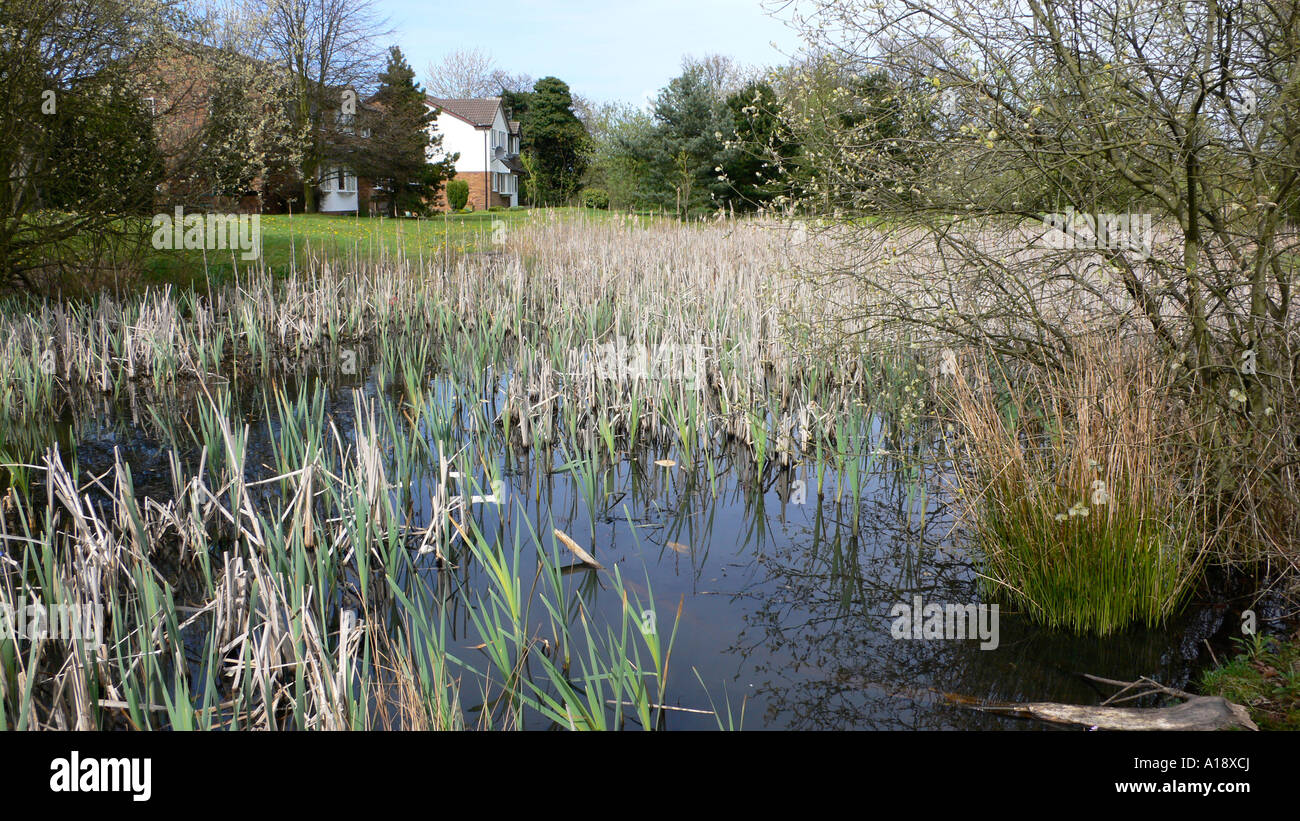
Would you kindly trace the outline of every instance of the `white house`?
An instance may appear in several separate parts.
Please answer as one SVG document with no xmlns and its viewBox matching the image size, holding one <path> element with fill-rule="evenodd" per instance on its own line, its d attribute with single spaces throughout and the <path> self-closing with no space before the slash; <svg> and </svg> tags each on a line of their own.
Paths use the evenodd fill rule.
<svg viewBox="0 0 1300 821">
<path fill-rule="evenodd" d="M 358 207 L 358 180 L 356 175 L 342 168 L 330 167 L 322 170 L 320 185 L 320 194 L 316 210 L 322 213 L 332 213 L 355 212 Z"/>
<path fill-rule="evenodd" d="M 510 120 L 500 97 L 469 99 L 448 99 L 428 97 L 425 104 L 438 112 L 435 123 L 438 133 L 442 135 L 442 153 L 447 154 L 458 153 L 455 178 L 469 183 L 469 202 L 477 211 L 492 206 L 518 206 L 519 185 L 523 170 L 518 158 L 520 147 L 519 122 Z M 441 157 L 431 153 L 430 159 L 435 161 Z"/>
<path fill-rule="evenodd" d="M 499 97 L 472 99 L 446 99 L 426 97 L 426 105 L 438 113 L 432 125 L 442 137 L 441 152 L 429 151 L 430 162 L 456 152 L 455 177 L 469 184 L 469 203 L 476 210 L 497 206 L 518 206 L 519 184 L 524 169 L 519 161 L 520 141 L 520 123 L 511 120 Z M 360 201 L 386 196 L 386 192 L 372 186 L 372 181 L 359 178 L 348 169 L 328 166 L 320 170 L 318 210 L 323 213 L 351 213 L 357 211 Z M 440 196 L 438 205 L 446 208 L 445 191 Z"/>
<path fill-rule="evenodd" d="M 319 188 L 320 194 L 316 209 L 322 213 L 347 213 L 356 212 L 361 198 L 370 195 L 369 185 L 362 185 L 367 190 L 359 192 L 358 177 L 348 169 L 335 166 L 325 166 L 319 170 Z M 333 115 L 338 126 L 347 133 L 352 133 L 354 116 L 336 110 Z M 368 138 L 370 134 L 369 129 L 362 129 L 362 136 Z M 364 102 L 361 107 L 373 110 L 372 106 Z"/>
</svg>

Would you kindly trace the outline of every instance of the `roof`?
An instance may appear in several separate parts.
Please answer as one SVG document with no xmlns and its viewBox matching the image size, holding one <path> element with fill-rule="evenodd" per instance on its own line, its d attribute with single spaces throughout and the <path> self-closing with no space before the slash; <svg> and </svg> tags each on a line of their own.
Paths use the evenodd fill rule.
<svg viewBox="0 0 1300 821">
<path fill-rule="evenodd" d="M 520 122 L 516 120 L 510 120 L 508 123 L 509 132 L 513 135 L 520 135 Z"/>
<path fill-rule="evenodd" d="M 436 98 L 431 96 L 426 98 L 430 104 L 438 107 L 472 124 L 477 128 L 487 128 L 491 126 L 501 105 L 501 98 L 497 97 L 466 99 L 456 99 Z"/>
</svg>

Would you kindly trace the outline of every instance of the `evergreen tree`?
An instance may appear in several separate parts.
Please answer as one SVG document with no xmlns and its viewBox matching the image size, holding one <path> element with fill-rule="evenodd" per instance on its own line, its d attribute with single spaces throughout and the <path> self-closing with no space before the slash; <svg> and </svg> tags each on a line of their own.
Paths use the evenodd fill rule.
<svg viewBox="0 0 1300 821">
<path fill-rule="evenodd" d="M 358 127 L 344 124 L 345 137 L 339 140 L 340 150 L 334 159 L 351 168 L 359 175 L 369 177 L 389 192 L 388 210 L 392 216 L 406 212 L 425 214 L 446 180 L 454 176 L 456 153 L 432 163 L 428 158 L 440 153 L 443 138 L 434 128 L 436 113 L 426 105 L 424 92 L 415 81 L 415 75 L 398 46 L 390 49 L 386 69 L 379 74 L 379 89 L 357 117 Z"/>
<path fill-rule="evenodd" d="M 511 93 L 502 100 L 512 109 L 512 116 L 522 123 L 522 149 L 536 164 L 535 178 L 530 189 L 535 190 L 538 203 L 551 204 L 569 202 L 576 194 L 589 161 L 589 135 L 573 109 L 573 99 L 568 85 L 554 77 L 545 77 L 538 81 L 530 94 Z"/>
<path fill-rule="evenodd" d="M 638 197 L 642 204 L 667 210 L 684 217 L 696 210 L 717 206 L 727 196 L 728 186 L 720 170 L 725 159 L 724 139 L 735 131 L 721 90 L 700 64 L 690 64 L 683 73 L 661 91 L 654 105 L 655 126 L 651 131 L 630 134 L 620 147 L 646 169 Z"/>
</svg>

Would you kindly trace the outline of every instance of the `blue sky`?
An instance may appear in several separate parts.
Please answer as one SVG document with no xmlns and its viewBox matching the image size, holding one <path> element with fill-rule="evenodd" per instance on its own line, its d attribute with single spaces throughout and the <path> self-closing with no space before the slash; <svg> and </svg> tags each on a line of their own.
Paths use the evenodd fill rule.
<svg viewBox="0 0 1300 821">
<path fill-rule="evenodd" d="M 779 64 L 798 49 L 798 36 L 780 19 L 767 14 L 761 0 L 612 0 L 602 3 L 595 0 L 378 0 L 378 9 L 389 18 L 393 40 L 400 46 L 422 82 L 429 62 L 459 48 L 476 47 L 491 54 L 503 70 L 540 77 L 553 74 L 567 82 L 574 92 L 596 102 L 617 100 L 640 104 L 676 75 L 684 55 L 725 54 L 747 65 Z"/>
</svg>

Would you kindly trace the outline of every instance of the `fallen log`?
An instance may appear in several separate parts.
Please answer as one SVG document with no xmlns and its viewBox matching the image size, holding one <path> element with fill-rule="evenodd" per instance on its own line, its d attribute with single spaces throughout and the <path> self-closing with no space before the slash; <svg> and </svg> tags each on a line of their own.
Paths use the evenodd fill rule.
<svg viewBox="0 0 1300 821">
<path fill-rule="evenodd" d="M 1092 681 L 1123 686 L 1122 690 L 1098 706 L 1076 705 L 1051 702 L 1034 702 L 1005 704 L 989 703 L 949 695 L 951 702 L 971 709 L 1093 729 L 1137 731 L 1202 731 L 1235 729 L 1258 730 L 1246 708 L 1217 696 L 1197 696 L 1164 686 L 1145 678 L 1135 682 L 1122 682 L 1086 675 Z M 1160 693 L 1187 699 L 1183 703 L 1166 707 L 1115 707 L 1111 703 L 1140 698 L 1154 693 Z"/>
<path fill-rule="evenodd" d="M 1031 718 L 1047 722 L 1088 727 L 1094 729 L 1139 731 L 1162 730 L 1184 730 L 1199 731 L 1233 729 L 1258 730 L 1244 707 L 1216 697 L 1195 697 L 1177 706 L 1153 708 L 1094 707 L 1047 702 L 1040 702 L 1004 705 L 983 705 L 975 708 L 985 711 Z"/>
</svg>

